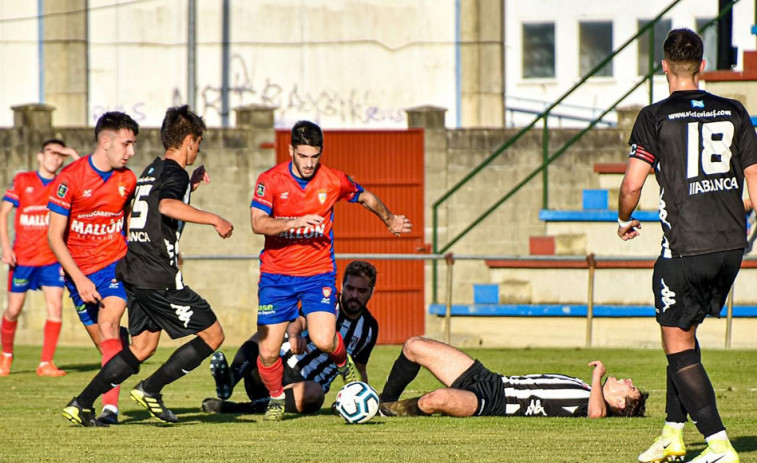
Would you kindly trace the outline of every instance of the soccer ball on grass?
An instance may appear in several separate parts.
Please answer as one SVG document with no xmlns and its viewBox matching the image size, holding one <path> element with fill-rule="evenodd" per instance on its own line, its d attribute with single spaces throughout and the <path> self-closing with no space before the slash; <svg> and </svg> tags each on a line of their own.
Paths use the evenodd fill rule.
<svg viewBox="0 0 757 463">
<path fill-rule="evenodd" d="M 335 407 L 338 413 L 350 424 L 359 424 L 367 422 L 377 414 L 379 407 L 379 400 L 378 393 L 368 383 L 358 381 L 345 384 L 336 395 Z"/>
</svg>

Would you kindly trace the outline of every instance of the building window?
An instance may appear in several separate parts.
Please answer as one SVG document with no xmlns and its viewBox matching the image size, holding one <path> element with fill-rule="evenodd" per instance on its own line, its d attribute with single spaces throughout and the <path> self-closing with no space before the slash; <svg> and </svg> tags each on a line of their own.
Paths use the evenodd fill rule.
<svg viewBox="0 0 757 463">
<path fill-rule="evenodd" d="M 658 66 L 663 56 L 663 45 L 668 33 L 672 28 L 672 21 L 669 19 L 661 19 L 653 26 L 654 38 L 654 43 L 653 66 Z M 649 70 L 649 55 L 650 33 L 651 29 L 638 37 L 638 74 L 641 76 L 648 74 Z M 639 30 L 652 21 L 650 20 L 638 20 L 638 27 Z M 661 67 L 656 74 L 662 74 Z"/>
<path fill-rule="evenodd" d="M 580 22 L 579 27 L 579 65 L 580 75 L 584 76 L 612 53 L 613 43 L 613 28 L 611 22 Z M 613 63 L 611 60 L 595 73 L 594 76 L 609 77 L 613 76 Z"/>
<path fill-rule="evenodd" d="M 555 32 L 554 23 L 536 23 L 534 24 L 523 24 L 522 34 L 523 78 L 555 78 Z"/>
<path fill-rule="evenodd" d="M 706 29 L 704 32 L 700 32 L 704 26 L 712 20 L 712 18 L 708 19 L 704 18 L 696 18 L 696 30 L 702 38 L 704 47 L 704 55 L 703 57 L 706 62 L 706 71 L 712 71 L 717 69 L 717 22 Z"/>
</svg>

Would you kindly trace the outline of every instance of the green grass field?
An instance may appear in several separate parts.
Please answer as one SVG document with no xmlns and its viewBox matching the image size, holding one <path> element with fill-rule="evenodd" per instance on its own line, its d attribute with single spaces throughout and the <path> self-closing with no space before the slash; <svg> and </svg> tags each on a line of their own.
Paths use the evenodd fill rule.
<svg viewBox="0 0 757 463">
<path fill-rule="evenodd" d="M 259 415 L 208 415 L 199 410 L 203 398 L 215 395 L 207 360 L 201 367 L 163 390 L 165 402 L 180 417 L 177 425 L 161 425 L 129 399 L 127 392 L 170 354 L 171 348 L 159 348 L 155 357 L 144 364 L 141 372 L 125 382 L 121 397 L 121 425 L 108 428 L 76 428 L 61 417 L 61 409 L 99 369 L 99 358 L 92 347 L 60 347 L 55 362 L 70 373 L 62 378 L 39 378 L 34 374 L 40 348 L 19 346 L 11 375 L 0 380 L 0 462 L 88 461 L 99 462 L 267 461 L 286 462 L 311 461 L 364 461 L 389 463 L 401 461 L 454 462 L 473 461 L 529 462 L 633 462 L 660 431 L 664 417 L 664 357 L 660 350 L 616 349 L 471 349 L 467 351 L 493 370 L 507 374 L 558 372 L 590 379 L 589 360 L 603 359 L 611 376 L 632 377 L 637 385 L 651 392 L 646 419 L 611 418 L 600 420 L 544 418 L 376 418 L 364 425 L 348 425 L 325 410 L 314 416 L 289 416 L 281 423 L 264 423 Z M 716 388 L 719 408 L 735 448 L 740 452 L 742 462 L 757 462 L 757 351 L 709 350 L 704 346 L 703 360 Z M 400 346 L 378 346 L 368 367 L 371 382 L 379 391 Z M 410 397 L 439 386 L 435 379 L 424 370 L 404 395 Z M 703 449 L 704 441 L 690 422 L 684 432 L 690 459 Z M 239 386 L 232 399 L 243 400 L 245 391 Z M 336 392 L 332 390 L 325 402 L 330 405 Z M 236 348 L 225 348 L 226 355 L 233 356 Z M 338 378 L 334 388 L 342 386 Z"/>
</svg>

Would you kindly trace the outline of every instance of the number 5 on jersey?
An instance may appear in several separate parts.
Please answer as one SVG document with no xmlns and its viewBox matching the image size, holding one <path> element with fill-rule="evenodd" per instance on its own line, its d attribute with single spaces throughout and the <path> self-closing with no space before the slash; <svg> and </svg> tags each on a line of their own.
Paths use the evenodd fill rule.
<svg viewBox="0 0 757 463">
<path fill-rule="evenodd" d="M 153 185 L 151 184 L 144 184 L 138 186 L 135 192 L 135 196 L 129 227 L 130 230 L 140 230 L 144 228 L 147 218 L 149 205 L 146 199 L 148 197 Z"/>
</svg>

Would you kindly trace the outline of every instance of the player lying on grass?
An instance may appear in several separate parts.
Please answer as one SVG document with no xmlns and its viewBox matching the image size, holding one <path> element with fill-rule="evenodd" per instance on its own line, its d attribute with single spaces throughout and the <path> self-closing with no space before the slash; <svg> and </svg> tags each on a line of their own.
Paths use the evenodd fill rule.
<svg viewBox="0 0 757 463">
<path fill-rule="evenodd" d="M 284 375 L 285 411 L 292 413 L 314 413 L 320 410 L 331 384 L 339 373 L 337 366 L 328 356 L 317 349 L 308 336 L 305 317 L 301 316 L 288 326 L 286 341 L 282 344 L 281 355 L 284 361 Z M 373 294 L 377 272 L 372 264 L 362 261 L 352 261 L 345 269 L 341 292 L 338 296 L 338 309 L 336 328 L 345 341 L 347 351 L 353 358 L 362 381 L 368 381 L 366 367 L 378 335 L 378 323 L 367 308 L 367 304 Z M 218 398 L 206 398 L 202 404 L 203 411 L 210 413 L 265 413 L 269 399 L 268 391 L 261 380 L 256 361 L 259 351 L 257 333 L 242 345 L 229 366 L 223 353 L 218 351 L 211 357 L 211 373 L 215 379 Z M 240 380 L 244 380 L 245 389 L 251 402 L 238 403 L 225 400 L 231 396 L 234 387 Z"/>
<path fill-rule="evenodd" d="M 588 364 L 594 368 L 590 385 L 580 379 L 559 374 L 536 374 L 524 376 L 506 376 L 489 371 L 478 361 L 452 346 L 428 338 L 414 337 L 406 341 L 399 356 L 395 362 L 380 396 L 381 401 L 380 412 L 385 416 L 425 416 L 437 413 L 456 417 L 477 416 L 549 416 L 601 418 L 607 416 L 643 416 L 648 393 L 638 390 L 631 380 L 609 377 L 603 384 L 602 380 L 606 372 L 605 366 L 598 360 Z M 415 398 L 398 401 L 400 395 L 408 384 L 415 378 L 421 367 L 425 367 L 445 386 Z"/>
</svg>

